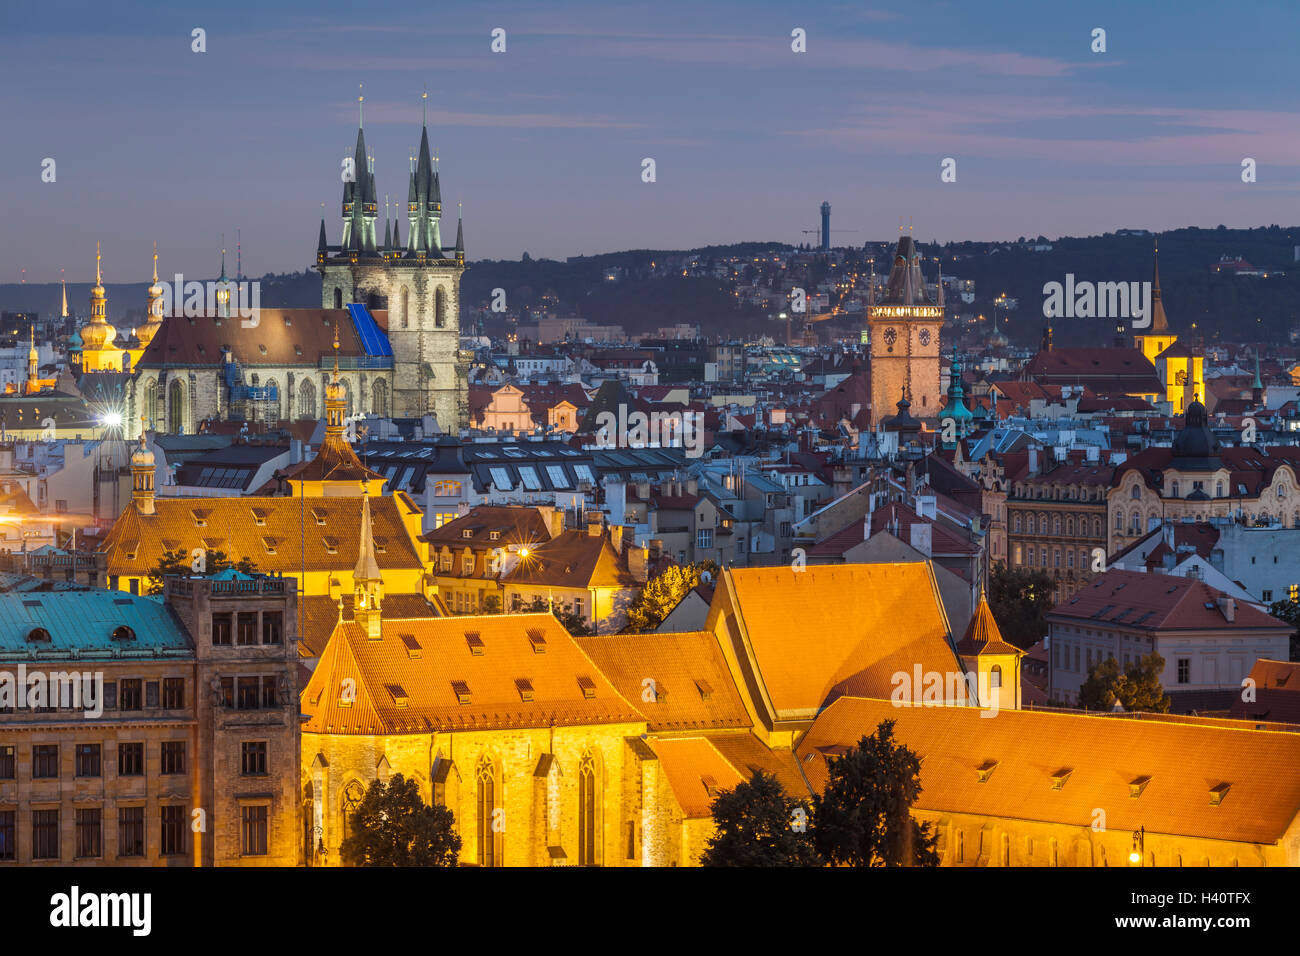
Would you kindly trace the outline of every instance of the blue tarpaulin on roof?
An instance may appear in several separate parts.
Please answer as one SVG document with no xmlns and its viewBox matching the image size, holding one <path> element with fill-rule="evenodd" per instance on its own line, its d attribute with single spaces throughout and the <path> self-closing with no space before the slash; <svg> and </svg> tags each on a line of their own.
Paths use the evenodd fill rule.
<svg viewBox="0 0 1300 956">
<path fill-rule="evenodd" d="M 393 354 L 387 335 L 380 329 L 366 307 L 360 304 L 350 304 L 346 306 L 350 313 L 359 337 L 367 355 L 376 356 L 392 356 Z"/>
</svg>

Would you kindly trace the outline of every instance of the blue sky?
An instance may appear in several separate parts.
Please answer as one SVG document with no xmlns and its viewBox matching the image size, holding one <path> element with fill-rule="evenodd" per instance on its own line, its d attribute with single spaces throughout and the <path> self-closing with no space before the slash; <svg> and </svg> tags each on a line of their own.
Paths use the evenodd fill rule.
<svg viewBox="0 0 1300 956">
<path fill-rule="evenodd" d="M 1289 3 L 890 3 L 467 3 L 131 3 L 55 3 L 11 5 L 0 40 L 0 111 L 9 126 L 0 164 L 8 227 L 0 231 L 0 281 L 44 281 L 89 279 L 98 238 L 110 282 L 146 279 L 154 239 L 164 274 L 215 272 L 223 231 L 232 255 L 238 227 L 248 274 L 299 269 L 311 264 L 323 201 L 331 242 L 339 239 L 340 162 L 356 138 L 358 84 L 364 84 L 366 139 L 375 156 L 378 191 L 403 201 L 408 157 L 418 144 L 421 92 L 428 85 L 430 137 L 441 157 L 444 208 L 452 218 L 463 201 L 469 258 L 559 257 L 632 248 L 684 247 L 753 239 L 800 241 L 823 199 L 832 202 L 837 243 L 887 239 L 909 218 L 922 241 L 1092 234 L 1124 227 L 1296 224 L 1300 126 L 1295 100 L 1300 5 Z M 1241 183 L 1242 158 L 1258 161 L 1258 182 Z M 940 161 L 957 159 L 957 182 L 940 182 Z M 39 181 L 44 157 L 57 160 L 57 183 Z M 792 53 L 790 31 L 806 29 L 808 53 Z M 206 29 L 207 53 L 190 52 L 193 28 Z M 641 182 L 642 158 L 656 159 L 657 183 Z M 1094 27 L 1106 29 L 1107 53 L 1089 50 Z M 507 30 L 506 53 L 490 52 L 490 32 Z"/>
</svg>

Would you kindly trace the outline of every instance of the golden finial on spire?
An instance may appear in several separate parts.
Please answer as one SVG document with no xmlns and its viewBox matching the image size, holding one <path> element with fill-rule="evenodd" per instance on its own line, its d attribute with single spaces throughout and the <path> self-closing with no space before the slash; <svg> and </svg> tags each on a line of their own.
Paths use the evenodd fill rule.
<svg viewBox="0 0 1300 956">
<path fill-rule="evenodd" d="M 154 240 L 153 247 L 153 281 L 156 286 L 158 281 L 157 266 L 158 257 L 157 250 L 157 244 Z"/>
<path fill-rule="evenodd" d="M 361 92 L 363 89 L 363 84 L 359 84 L 359 94 L 358 98 L 359 106 L 359 128 L 363 128 L 363 107 L 364 97 Z"/>
<path fill-rule="evenodd" d="M 340 345 L 339 339 L 338 326 L 336 325 L 334 330 L 333 347 L 334 353 L 333 376 L 334 383 L 339 381 L 339 373 L 338 356 Z"/>
<path fill-rule="evenodd" d="M 97 240 L 97 252 L 96 256 L 97 268 L 97 285 L 102 283 L 101 257 L 100 242 Z"/>
</svg>

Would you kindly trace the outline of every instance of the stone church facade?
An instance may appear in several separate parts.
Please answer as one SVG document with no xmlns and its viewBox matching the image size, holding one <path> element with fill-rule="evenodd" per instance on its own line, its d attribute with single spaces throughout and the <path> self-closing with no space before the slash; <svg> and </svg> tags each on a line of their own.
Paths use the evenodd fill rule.
<svg viewBox="0 0 1300 956">
<path fill-rule="evenodd" d="M 373 164 L 359 128 L 354 162 L 355 181 L 343 183 L 341 242 L 330 246 L 321 220 L 315 266 L 322 278 L 321 309 L 261 309 L 253 325 L 224 300 L 210 316 L 166 315 L 148 342 L 126 391 L 124 417 L 131 438 L 144 429 L 192 435 L 209 419 L 274 423 L 320 417 L 335 355 L 333 336 L 339 332 L 339 380 L 344 388 L 348 417 L 434 417 L 445 432 L 468 426 L 468 354 L 460 350 L 459 283 L 465 267 L 463 230 L 459 221 L 454 247 L 444 250 L 441 232 L 441 192 L 425 128 L 422 132 L 418 159 L 408 177 L 408 239 L 401 240 L 400 221 L 386 222 L 382 241 L 376 236 L 377 204 Z"/>
</svg>

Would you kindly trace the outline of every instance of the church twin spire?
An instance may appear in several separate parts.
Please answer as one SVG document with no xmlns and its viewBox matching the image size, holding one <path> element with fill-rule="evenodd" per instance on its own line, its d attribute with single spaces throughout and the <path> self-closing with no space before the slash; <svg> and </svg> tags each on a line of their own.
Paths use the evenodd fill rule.
<svg viewBox="0 0 1300 956">
<path fill-rule="evenodd" d="M 447 258 L 442 245 L 441 226 L 442 206 L 438 158 L 430 148 L 427 127 L 427 90 L 421 96 L 424 105 L 421 136 L 418 153 L 409 158 L 406 212 L 408 234 L 404 244 L 400 235 L 401 214 L 393 216 L 390 225 L 387 202 L 383 241 L 377 232 L 378 207 L 373 158 L 367 151 L 364 138 L 363 113 L 364 96 L 359 95 L 359 122 L 356 144 L 351 161 L 352 176 L 344 181 L 342 204 L 343 233 L 339 253 L 354 259 L 375 257 L 392 258 L 437 259 Z M 325 225 L 322 219 L 317 252 L 318 263 L 323 262 L 332 250 L 327 243 Z M 463 232 L 458 221 L 457 261 L 463 262 Z"/>
</svg>

